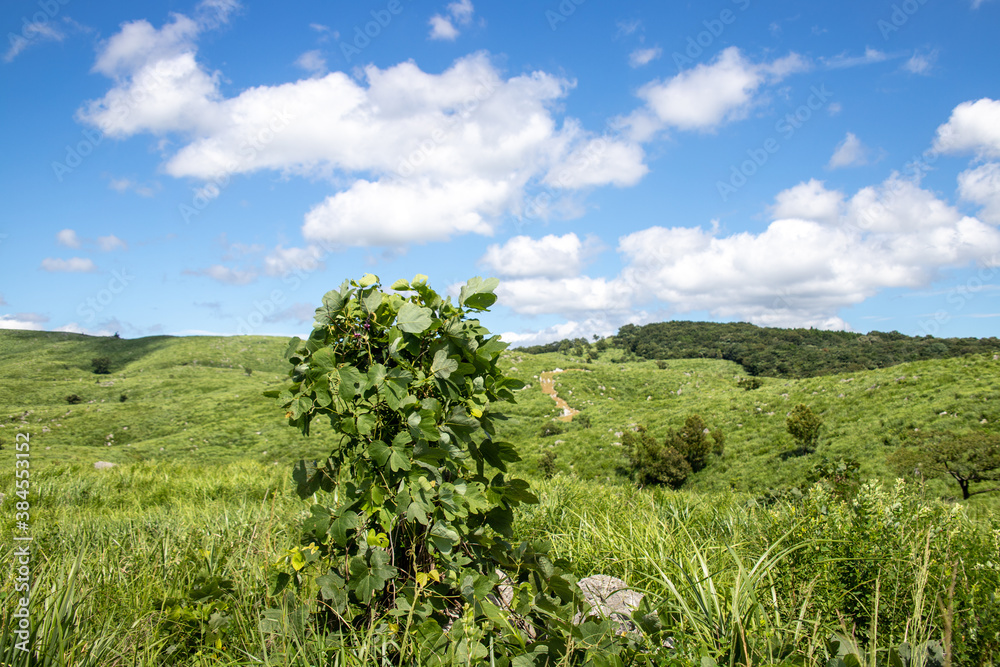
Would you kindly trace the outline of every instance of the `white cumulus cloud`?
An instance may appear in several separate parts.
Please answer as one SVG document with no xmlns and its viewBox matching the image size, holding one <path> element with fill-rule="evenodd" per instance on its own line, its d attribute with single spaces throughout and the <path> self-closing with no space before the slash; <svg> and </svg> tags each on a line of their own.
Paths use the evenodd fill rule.
<svg viewBox="0 0 1000 667">
<path fill-rule="evenodd" d="M 527 236 L 517 236 L 502 244 L 491 244 L 484 255 L 479 263 L 492 273 L 503 276 L 520 278 L 533 277 L 562 278 L 575 276 L 580 273 L 584 262 L 592 250 L 574 232 L 562 236 L 548 235 L 536 240 Z"/>
<path fill-rule="evenodd" d="M 633 136 L 639 141 L 645 140 L 658 130 L 671 127 L 683 130 L 712 131 L 721 125 L 745 117 L 756 102 L 758 92 L 766 82 L 775 82 L 792 73 L 806 69 L 809 64 L 796 54 L 768 63 L 754 63 L 747 59 L 737 47 L 728 47 L 708 64 L 700 64 L 665 81 L 656 80 L 639 89 L 639 96 L 647 104 L 623 122 L 632 128 Z"/>
<path fill-rule="evenodd" d="M 964 199 L 975 203 L 981 206 L 980 217 L 989 222 L 1000 225 L 1000 164 L 991 162 L 963 172 L 958 176 L 959 194 Z"/>
<path fill-rule="evenodd" d="M 963 102 L 954 109 L 948 122 L 938 127 L 934 146 L 935 150 L 947 153 L 956 153 L 973 152 L 979 155 L 989 157 L 1000 157 L 1000 102 L 986 97 L 975 101 Z"/>
<path fill-rule="evenodd" d="M 206 194 L 218 194 L 214 181 L 270 169 L 286 176 L 328 179 L 336 190 L 306 214 L 302 230 L 306 240 L 351 246 L 398 245 L 446 239 L 463 233 L 490 235 L 505 215 L 520 216 L 530 190 L 545 184 L 563 191 L 608 184 L 633 185 L 646 171 L 643 151 L 635 143 L 616 138 L 598 138 L 570 117 L 560 123 L 554 114 L 574 82 L 539 71 L 505 78 L 484 52 L 462 57 L 442 73 L 427 73 L 409 61 L 384 69 L 368 66 L 361 81 L 340 72 L 273 86 L 256 86 L 226 98 L 219 89 L 221 73 L 208 71 L 198 64 L 194 39 L 203 29 L 197 22 L 178 15 L 158 31 L 142 21 L 130 23 L 108 41 L 98 56 L 98 70 L 114 78 L 113 87 L 101 98 L 87 103 L 78 111 L 80 119 L 120 138 L 142 133 L 179 136 L 180 148 L 167 158 L 163 171 L 175 177 L 201 179 Z M 458 22 L 471 20 L 471 2 L 448 4 L 449 15 Z"/>
</svg>

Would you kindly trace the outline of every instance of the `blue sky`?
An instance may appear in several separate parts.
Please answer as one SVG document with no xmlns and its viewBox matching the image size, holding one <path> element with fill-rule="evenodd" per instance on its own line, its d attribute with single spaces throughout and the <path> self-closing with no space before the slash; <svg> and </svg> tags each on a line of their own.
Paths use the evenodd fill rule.
<svg viewBox="0 0 1000 667">
<path fill-rule="evenodd" d="M 483 323 L 516 344 L 613 333 L 624 323 L 685 319 L 954 336 L 995 336 L 1000 316 L 1000 49 L 1000 2 L 993 0 L 813 3 L 722 0 L 706 3 L 416 1 L 282 3 L 227 0 L 152 3 L 13 0 L 0 10 L 6 35 L 0 67 L 6 140 L 0 163 L 5 203 L 0 216 L 0 327 L 136 336 L 156 334 L 303 334 L 324 291 L 371 271 L 388 283 L 423 273 L 438 290 L 452 290 L 474 274 L 501 278 L 500 299 Z"/>
</svg>

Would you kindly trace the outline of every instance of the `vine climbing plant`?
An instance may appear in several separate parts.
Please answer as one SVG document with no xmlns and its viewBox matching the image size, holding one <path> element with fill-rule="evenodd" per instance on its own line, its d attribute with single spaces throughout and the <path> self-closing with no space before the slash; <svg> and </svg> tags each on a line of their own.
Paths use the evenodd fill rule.
<svg viewBox="0 0 1000 667">
<path fill-rule="evenodd" d="M 325 461 L 298 461 L 293 474 L 300 497 L 314 499 L 300 544 L 282 556 L 286 567 L 278 574 L 276 594 L 291 584 L 314 595 L 327 624 L 361 624 L 387 620 L 402 636 L 399 651 L 406 653 L 409 639 L 438 656 L 457 650 L 465 656 L 485 655 L 484 632 L 493 627 L 495 642 L 507 642 L 521 654 L 547 638 L 543 629 L 553 617 L 571 618 L 579 603 L 574 578 L 565 571 L 567 564 L 549 559 L 546 543 L 510 544 L 514 509 L 521 503 L 537 503 L 526 482 L 508 475 L 507 465 L 520 459 L 512 445 L 497 438 L 498 402 L 513 401 L 522 382 L 503 373 L 498 363 L 505 344 L 469 315 L 486 310 L 496 301 L 497 279 L 472 278 L 461 288 L 456 304 L 429 288 L 426 276 L 394 282 L 386 292 L 376 276 L 368 274 L 324 295 L 308 340 L 292 339 L 286 351 L 291 383 L 267 394 L 277 399 L 289 423 L 308 435 L 315 419 L 330 421 L 332 451 Z M 467 623 L 460 642 L 442 632 L 456 623 Z M 506 602 L 495 594 L 502 578 L 509 591 Z"/>
</svg>

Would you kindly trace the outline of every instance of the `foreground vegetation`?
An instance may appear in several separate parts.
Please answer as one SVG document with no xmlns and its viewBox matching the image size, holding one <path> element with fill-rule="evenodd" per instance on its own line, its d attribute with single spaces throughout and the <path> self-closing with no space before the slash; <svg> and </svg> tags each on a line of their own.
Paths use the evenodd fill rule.
<svg viewBox="0 0 1000 667">
<path fill-rule="evenodd" d="M 601 484 L 558 475 L 553 480 L 531 480 L 541 503 L 517 510 L 515 538 L 550 540 L 555 555 L 573 561 L 576 575 L 614 574 L 645 594 L 642 612 L 655 612 L 657 620 L 625 640 L 637 664 L 702 665 L 704 655 L 722 664 L 745 664 L 744 645 L 752 664 L 826 665 L 833 654 L 856 653 L 862 665 L 887 664 L 890 652 L 904 644 L 951 647 L 953 665 L 993 665 L 1000 650 L 1000 563 L 1000 517 L 925 498 L 907 485 L 863 485 L 853 499 L 840 499 L 820 484 L 799 501 L 762 505 L 744 494 L 699 494 Z M 284 554 L 298 543 L 294 527 L 308 515 L 309 505 L 297 498 L 287 471 L 249 461 L 217 465 L 139 463 L 99 472 L 79 465 L 54 466 L 38 477 L 40 499 L 33 519 L 36 646 L 50 653 L 52 665 L 361 665 L 384 664 L 395 653 L 388 633 L 376 623 L 330 636 L 319 635 L 303 619 L 317 602 L 311 594 L 271 596 Z M 0 587 L 0 637 L 9 638 L 12 582 L 7 576 Z M 11 541 L 4 538 L 4 562 L 12 562 Z M 13 475 L 3 470 L 0 486 L 10 488 Z M 5 514 L 2 532 L 9 537 L 12 526 Z"/>
</svg>

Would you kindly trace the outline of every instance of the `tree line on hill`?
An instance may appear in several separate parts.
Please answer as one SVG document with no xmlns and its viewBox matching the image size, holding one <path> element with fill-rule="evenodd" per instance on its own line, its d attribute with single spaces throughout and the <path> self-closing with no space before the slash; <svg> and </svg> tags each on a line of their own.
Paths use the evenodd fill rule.
<svg viewBox="0 0 1000 667">
<path fill-rule="evenodd" d="M 584 338 L 568 339 L 547 344 L 521 348 L 525 353 L 564 352 L 591 356 L 595 348 L 611 346 L 621 349 L 625 355 L 643 359 L 656 360 L 699 358 L 719 358 L 739 363 L 750 376 L 798 378 L 875 369 L 913 361 L 947 358 L 975 353 L 1000 352 L 1000 341 L 996 338 L 956 338 L 914 337 L 895 332 L 871 332 L 867 334 L 811 329 L 787 329 L 759 327 L 748 323 L 720 323 L 673 321 L 638 326 L 625 324 L 613 338 L 595 341 L 594 346 Z"/>
</svg>

